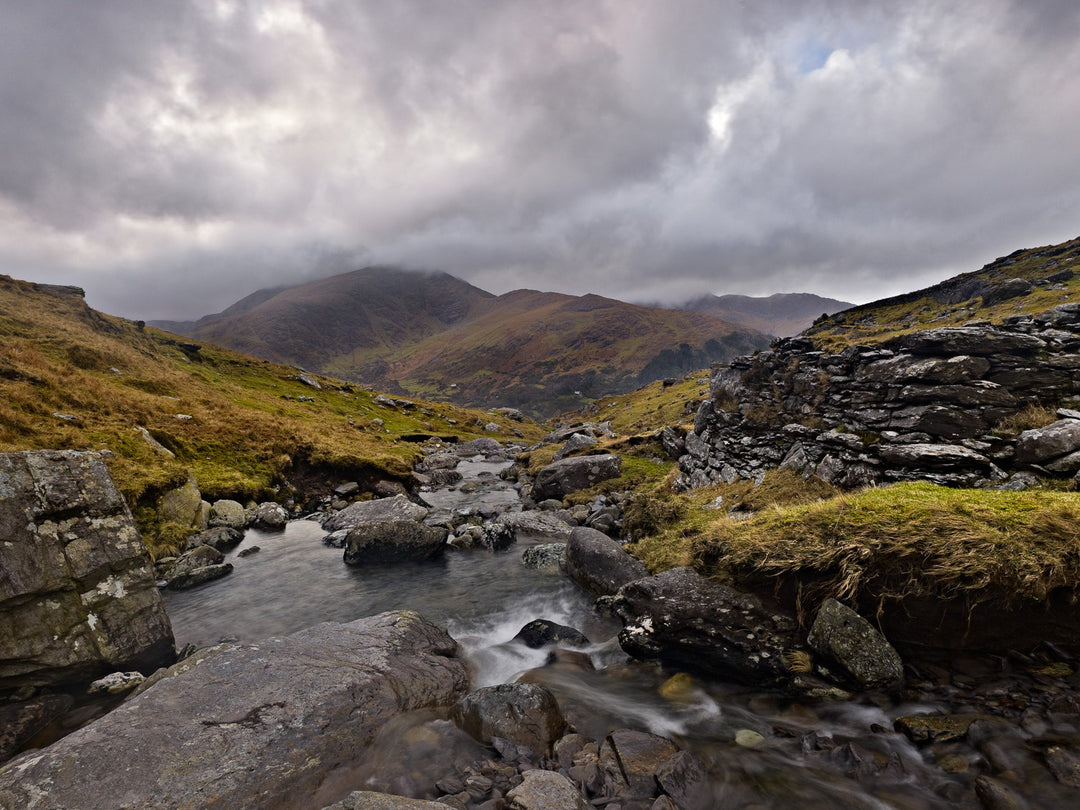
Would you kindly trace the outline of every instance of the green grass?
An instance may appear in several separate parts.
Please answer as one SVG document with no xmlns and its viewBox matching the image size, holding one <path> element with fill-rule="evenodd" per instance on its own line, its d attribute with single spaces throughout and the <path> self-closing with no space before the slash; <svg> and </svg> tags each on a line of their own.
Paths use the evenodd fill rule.
<svg viewBox="0 0 1080 810">
<path fill-rule="evenodd" d="M 776 578 L 793 578 L 808 587 L 807 595 L 857 600 L 926 596 L 947 599 L 963 595 L 978 601 L 980 594 L 1006 594 L 1016 599 L 1042 600 L 1057 587 L 1075 588 L 1080 574 L 1080 494 L 1039 491 L 1015 492 L 951 489 L 924 483 L 905 483 L 803 504 L 765 509 L 746 520 L 719 519 L 697 534 L 690 543 L 690 560 L 704 572 L 758 583 Z"/>
</svg>

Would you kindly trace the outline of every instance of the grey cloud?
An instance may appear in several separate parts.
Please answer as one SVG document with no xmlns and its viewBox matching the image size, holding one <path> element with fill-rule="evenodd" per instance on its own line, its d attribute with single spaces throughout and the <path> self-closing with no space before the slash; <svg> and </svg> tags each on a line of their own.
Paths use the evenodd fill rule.
<svg viewBox="0 0 1080 810">
<path fill-rule="evenodd" d="M 0 212 L 0 270 L 82 285 L 105 310 L 138 317 L 192 317 L 220 309 L 257 287 L 289 283 L 375 261 L 446 270 L 497 292 L 522 286 L 668 303 L 705 292 L 807 291 L 858 300 L 890 294 L 964 271 L 1016 248 L 1073 237 L 1080 194 L 1080 47 L 1075 36 L 1080 10 L 1071 0 L 869 3 L 859 0 L 651 3 L 593 2 L 367 2 L 282 0 L 165 2 L 45 0 L 0 9 Z"/>
</svg>

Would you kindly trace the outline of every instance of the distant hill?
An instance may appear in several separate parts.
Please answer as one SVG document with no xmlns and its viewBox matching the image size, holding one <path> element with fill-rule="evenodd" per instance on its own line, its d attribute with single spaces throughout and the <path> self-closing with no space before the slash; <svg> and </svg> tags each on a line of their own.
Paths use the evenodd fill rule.
<svg viewBox="0 0 1080 810">
<path fill-rule="evenodd" d="M 707 295 L 688 302 L 680 308 L 708 314 L 720 319 L 762 332 L 780 337 L 792 336 L 804 330 L 823 314 L 832 314 L 851 307 L 850 303 L 806 293 L 790 293 L 759 297 L 736 295 Z"/>
<path fill-rule="evenodd" d="M 971 321 L 1002 322 L 1006 319 L 1038 314 L 1064 303 L 1080 303 L 1080 237 L 1057 245 L 1018 250 L 975 271 L 962 274 L 926 288 L 857 306 L 820 320 L 805 333 L 817 343 L 834 348 L 855 343 L 874 343 L 911 331 L 949 326 L 959 326 Z"/>
<path fill-rule="evenodd" d="M 497 297 L 444 273 L 419 273 L 377 266 L 278 291 L 259 291 L 220 313 L 192 323 L 160 323 L 180 333 L 259 356 L 410 395 L 431 397 L 474 406 L 515 406 L 541 417 L 576 408 L 601 395 L 627 391 L 659 378 L 680 375 L 768 345 L 768 336 L 699 312 L 639 306 L 595 295 L 575 296 L 521 289 Z"/>
</svg>

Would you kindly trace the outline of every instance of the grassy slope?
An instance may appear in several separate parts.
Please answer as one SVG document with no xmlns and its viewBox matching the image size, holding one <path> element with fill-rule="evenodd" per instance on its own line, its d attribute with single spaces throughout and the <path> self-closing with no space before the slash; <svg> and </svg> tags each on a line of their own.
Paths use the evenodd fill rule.
<svg viewBox="0 0 1080 810">
<path fill-rule="evenodd" d="M 417 445 L 399 440 L 403 434 L 432 433 L 470 438 L 483 434 L 477 420 L 504 424 L 498 438 L 507 438 L 516 427 L 535 440 L 542 432 L 539 426 L 507 422 L 504 418 L 442 404 L 418 402 L 414 409 L 400 410 L 380 405 L 372 392 L 326 379 L 320 392 L 297 381 L 293 369 L 204 344 L 191 360 L 179 345 L 184 339 L 93 311 L 79 295 L 61 294 L 49 287 L 0 277 L 0 451 L 52 448 L 107 449 L 115 453 L 109 467 L 132 507 L 152 502 L 162 492 L 194 476 L 205 497 L 263 498 L 287 493 L 290 484 L 312 468 L 344 477 L 405 477 L 418 456 Z M 137 430 L 141 426 L 176 455 L 171 459 L 151 447 Z"/>
<path fill-rule="evenodd" d="M 899 335 L 926 329 L 961 325 L 968 321 L 981 320 L 999 323 L 1006 317 L 1022 313 L 1038 314 L 1063 303 L 1080 300 L 1080 238 L 1058 245 L 1019 251 L 990 263 L 980 270 L 958 276 L 934 287 L 852 308 L 814 325 L 804 333 L 824 348 L 834 352 L 855 343 L 878 343 Z M 986 306 L 977 290 L 985 284 L 994 285 L 1015 278 L 1024 279 L 1038 286 L 1030 294 Z M 1055 283 L 1046 283 L 1049 276 L 1071 269 L 1078 274 L 1072 278 Z"/>
</svg>

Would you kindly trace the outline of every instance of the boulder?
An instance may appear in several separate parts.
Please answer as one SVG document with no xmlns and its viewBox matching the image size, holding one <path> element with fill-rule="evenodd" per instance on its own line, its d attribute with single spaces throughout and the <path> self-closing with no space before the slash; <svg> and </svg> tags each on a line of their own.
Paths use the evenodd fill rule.
<svg viewBox="0 0 1080 810">
<path fill-rule="evenodd" d="M 568 539 L 573 528 L 556 515 L 549 512 L 531 511 L 523 512 L 511 512 L 505 513 L 498 518 L 496 522 L 509 526 L 518 538 L 522 536 L 563 540 Z M 555 502 L 560 509 L 562 503 Z"/>
<path fill-rule="evenodd" d="M 0 705 L 0 764 L 7 760 L 47 726 L 72 708 L 74 704 L 74 698 L 66 694 L 46 694 L 21 702 Z"/>
<path fill-rule="evenodd" d="M 233 565 L 229 563 L 218 563 L 204 566 L 186 571 L 185 573 L 173 576 L 167 582 L 167 587 L 171 590 L 185 590 L 223 577 L 233 572 Z"/>
<path fill-rule="evenodd" d="M 858 685 L 865 688 L 874 688 L 895 686 L 903 681 L 903 663 L 897 652 L 875 628 L 859 614 L 832 598 L 825 600 L 819 609 L 808 638 L 808 643 L 812 649 L 840 668 Z"/>
<path fill-rule="evenodd" d="M 537 474 L 534 482 L 532 496 L 537 502 L 549 498 L 562 498 L 569 493 L 590 487 L 602 481 L 617 477 L 621 470 L 621 458 L 610 454 L 604 454 L 560 459 L 541 469 Z"/>
<path fill-rule="evenodd" d="M 559 568 L 564 564 L 566 544 L 562 543 L 538 544 L 525 550 L 522 555 L 522 562 L 526 567 L 542 569 L 554 569 Z"/>
<path fill-rule="evenodd" d="M 561 774 L 553 771 L 535 769 L 525 772 L 522 782 L 507 793 L 508 805 L 509 810 L 587 810 L 591 807 L 570 780 Z"/>
<path fill-rule="evenodd" d="M 566 722 L 554 696 L 548 689 L 537 684 L 517 683 L 480 688 L 463 698 L 455 711 L 455 718 L 462 729 L 481 742 L 487 744 L 498 738 L 529 749 L 539 755 L 545 754 L 566 729 Z"/>
<path fill-rule="evenodd" d="M 911 333 L 889 341 L 884 345 L 889 348 L 905 348 L 914 354 L 923 355 L 970 355 L 992 357 L 1004 354 L 1033 354 L 1046 348 L 1046 342 L 1035 336 L 986 327 L 948 327 Z"/>
<path fill-rule="evenodd" d="M 86 680 L 114 671 L 133 669 L 149 671 L 174 661 L 175 651 L 171 626 L 157 587 L 152 563 L 125 502 L 111 478 L 101 454 L 93 452 L 35 451 L 0 455 L 0 692 Z"/>
<path fill-rule="evenodd" d="M 284 529 L 289 519 L 288 513 L 282 505 L 274 502 L 265 502 L 258 505 L 247 513 L 246 519 L 247 525 L 258 529 L 274 531 Z"/>
<path fill-rule="evenodd" d="M 649 573 L 644 564 L 627 553 L 619 543 L 601 532 L 586 526 L 573 529 L 566 547 L 566 572 L 575 582 L 593 594 L 599 596 L 615 594 L 622 586 L 634 580 L 647 577 Z"/>
<path fill-rule="evenodd" d="M 223 499 L 214 502 L 211 507 L 208 524 L 211 528 L 224 526 L 238 530 L 243 530 L 247 522 L 246 514 L 242 505 L 237 500 Z"/>
<path fill-rule="evenodd" d="M 584 646 L 590 643 L 588 638 L 577 629 L 544 619 L 537 619 L 528 623 L 515 635 L 514 640 L 520 641 L 530 648 L 537 649 L 549 644 L 562 642 L 576 646 Z"/>
<path fill-rule="evenodd" d="M 431 471 L 443 469 L 453 469 L 459 465 L 461 459 L 457 454 L 450 452 L 443 451 L 431 454 L 422 459 L 421 468 L 426 471 Z"/>
<path fill-rule="evenodd" d="M 445 528 L 429 526 L 410 520 L 383 520 L 363 523 L 348 533 L 345 541 L 344 562 L 353 566 L 387 564 L 411 560 L 426 560 L 441 554 L 445 550 L 448 533 Z"/>
<path fill-rule="evenodd" d="M 982 306 L 991 306 L 1014 298 L 1028 295 L 1033 291 L 1033 285 L 1028 280 L 1021 278 L 1015 278 L 993 285 L 982 293 Z"/>
<path fill-rule="evenodd" d="M 882 444 L 879 450 L 880 457 L 888 463 L 907 468 L 947 469 L 987 469 L 990 463 L 989 459 L 977 452 L 961 445 L 924 443 L 910 444 Z"/>
<path fill-rule="evenodd" d="M 162 679 L 108 714 L 42 750 L 28 752 L 0 769 L 0 806 L 74 810 L 101 808 L 103 796 L 112 807 L 185 809 L 258 807 L 293 808 L 322 807 L 343 795 L 340 774 L 350 768 L 382 725 L 402 711 L 453 704 L 465 690 L 469 674 L 453 640 L 441 629 L 410 612 L 391 612 L 345 624 L 322 624 L 285 637 L 225 649 L 176 676 Z"/>
<path fill-rule="evenodd" d="M 1026 465 L 1043 463 L 1080 450 L 1080 420 L 1072 419 L 1062 419 L 1044 427 L 1023 431 L 1017 439 L 1015 459 L 1016 463 Z"/>
<path fill-rule="evenodd" d="M 605 783 L 613 795 L 640 798 L 653 798 L 660 792 L 656 774 L 673 757 L 678 754 L 678 747 L 669 739 L 645 732 L 627 729 L 621 729 L 613 732 L 604 740 L 599 749 L 599 760 Z"/>
<path fill-rule="evenodd" d="M 795 625 L 789 618 L 766 611 L 757 599 L 702 576 L 689 568 L 676 568 L 657 575 L 635 580 L 620 589 L 614 601 L 613 609 L 625 626 L 619 634 L 620 645 L 629 654 L 637 658 L 658 659 L 678 667 L 755 684 L 786 682 L 787 678 L 786 654 L 794 648 Z"/>
<path fill-rule="evenodd" d="M 219 551 L 223 551 L 233 548 L 243 540 L 243 531 L 224 526 L 220 526 L 200 532 L 189 538 L 186 545 L 186 550 L 190 550 L 202 545 L 209 546 Z"/>
<path fill-rule="evenodd" d="M 159 520 L 163 524 L 175 524 L 187 528 L 204 529 L 202 509 L 202 496 L 194 479 L 190 479 L 181 487 L 167 492 L 159 499 L 157 507 Z"/>
<path fill-rule="evenodd" d="M 169 590 L 183 590 L 224 576 L 232 572 L 232 565 L 224 562 L 224 555 L 215 548 L 202 544 L 186 552 L 171 566 L 165 571 L 164 580 Z"/>
<path fill-rule="evenodd" d="M 374 521 L 410 521 L 419 522 L 428 516 L 429 510 L 412 502 L 402 494 L 393 497 L 354 503 L 327 518 L 322 524 L 324 529 L 330 533 L 345 529 L 354 529 L 362 523 Z"/>
<path fill-rule="evenodd" d="M 575 433 L 567 440 L 555 455 L 555 459 L 560 459 L 596 445 L 598 440 L 595 437 L 581 433 Z"/>
</svg>

